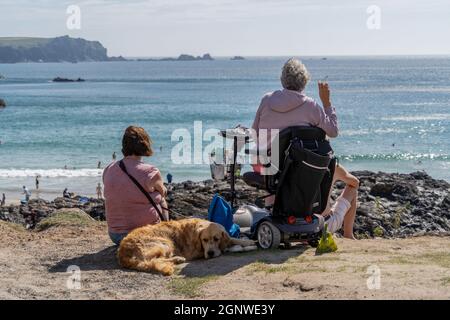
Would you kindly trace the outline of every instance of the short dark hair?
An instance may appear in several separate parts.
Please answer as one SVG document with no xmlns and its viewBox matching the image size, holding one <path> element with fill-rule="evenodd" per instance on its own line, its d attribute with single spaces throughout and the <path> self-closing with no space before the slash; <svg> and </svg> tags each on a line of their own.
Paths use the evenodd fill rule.
<svg viewBox="0 0 450 320">
<path fill-rule="evenodd" d="M 153 142 L 148 134 L 143 128 L 134 126 L 129 126 L 125 131 L 122 141 L 122 152 L 124 156 L 133 156 L 131 155 L 140 156 L 149 156 L 153 155 L 152 144 Z"/>
</svg>

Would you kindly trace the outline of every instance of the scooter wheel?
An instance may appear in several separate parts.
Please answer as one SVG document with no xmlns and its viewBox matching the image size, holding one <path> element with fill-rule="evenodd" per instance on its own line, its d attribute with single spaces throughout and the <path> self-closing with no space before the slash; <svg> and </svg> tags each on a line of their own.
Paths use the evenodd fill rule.
<svg viewBox="0 0 450 320">
<path fill-rule="evenodd" d="M 257 233 L 257 237 L 259 246 L 263 249 L 267 249 L 278 248 L 280 244 L 281 240 L 281 233 L 279 229 L 274 225 L 271 222 L 265 221 L 258 226 Z"/>
</svg>

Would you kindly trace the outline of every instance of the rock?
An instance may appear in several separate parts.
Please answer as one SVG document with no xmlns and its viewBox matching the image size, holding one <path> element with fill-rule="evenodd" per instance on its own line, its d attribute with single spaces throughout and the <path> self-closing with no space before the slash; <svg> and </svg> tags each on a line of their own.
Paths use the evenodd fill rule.
<svg viewBox="0 0 450 320">
<path fill-rule="evenodd" d="M 374 196 L 387 197 L 391 196 L 392 194 L 393 187 L 391 184 L 385 183 L 376 183 L 370 190 L 370 194 Z"/>
<path fill-rule="evenodd" d="M 6 107 L 6 101 L 2 99 L 0 99 L 0 108 L 2 108 Z"/>
<path fill-rule="evenodd" d="M 358 199 L 359 204 L 355 222 L 355 235 L 360 238 L 369 238 L 375 235 L 386 237 L 409 237 L 422 232 L 426 234 L 450 234 L 450 184 L 442 180 L 436 180 L 422 172 L 416 172 L 409 174 L 391 174 L 380 172 L 358 171 L 353 173 L 361 180 Z M 58 209 L 80 209 L 95 220 L 105 220 L 105 210 L 103 200 L 93 199 L 83 200 L 81 196 L 73 198 L 58 198 L 50 202 L 42 200 L 32 200 L 26 205 L 5 207 L 0 209 L 0 219 L 21 224 L 30 228 L 35 228 L 40 221 L 52 215 Z M 205 180 L 198 182 L 188 181 L 170 184 L 167 199 L 169 206 L 173 211 L 171 215 L 171 219 L 179 219 L 187 216 L 206 217 L 210 203 L 216 192 L 226 198 L 230 199 L 230 191 L 229 184 L 224 181 Z M 238 205 L 254 203 L 257 198 L 266 195 L 265 191 L 247 186 L 241 179 L 237 179 L 236 185 L 237 197 L 236 201 Z M 333 189 L 331 197 L 336 200 L 342 190 L 338 187 Z"/>
<path fill-rule="evenodd" d="M 57 77 L 53 79 L 52 82 L 85 82 L 85 80 L 81 78 L 75 79 L 77 80 L 66 78 Z"/>
<path fill-rule="evenodd" d="M 121 56 L 113 57 L 115 56 L 111 57 L 108 57 L 108 61 L 113 62 L 119 62 L 128 61 L 127 59 L 120 55 Z"/>
</svg>

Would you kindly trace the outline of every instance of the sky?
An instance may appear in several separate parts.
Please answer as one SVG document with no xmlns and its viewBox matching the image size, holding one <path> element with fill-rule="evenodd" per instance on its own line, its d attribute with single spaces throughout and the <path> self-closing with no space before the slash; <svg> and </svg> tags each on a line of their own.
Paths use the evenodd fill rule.
<svg viewBox="0 0 450 320">
<path fill-rule="evenodd" d="M 100 41 L 108 50 L 109 55 L 121 55 L 129 57 L 146 57 L 177 56 L 182 53 L 199 55 L 207 52 L 215 56 L 230 56 L 239 55 L 248 56 L 375 55 L 411 55 L 450 54 L 450 0 L 251 0 L 57 0 L 0 0 L 0 37 L 16 37 L 20 36 L 49 37 L 65 35 Z M 69 30 L 66 23 L 69 16 L 66 11 L 69 5 L 77 5 L 80 9 L 81 30 Z M 378 11 L 366 12 L 370 6 L 376 6 Z"/>
</svg>

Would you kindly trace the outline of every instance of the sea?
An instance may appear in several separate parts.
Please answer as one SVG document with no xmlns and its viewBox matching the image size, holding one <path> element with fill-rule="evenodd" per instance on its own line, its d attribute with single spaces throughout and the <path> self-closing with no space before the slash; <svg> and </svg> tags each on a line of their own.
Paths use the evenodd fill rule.
<svg viewBox="0 0 450 320">
<path fill-rule="evenodd" d="M 0 110 L 0 194 L 5 193 L 8 199 L 20 199 L 22 186 L 26 185 L 36 197 L 50 198 L 61 194 L 66 187 L 73 192 L 85 195 L 95 195 L 96 184 L 101 181 L 102 168 L 112 161 L 112 152 L 121 157 L 121 138 L 125 128 L 131 125 L 142 126 L 148 131 L 154 143 L 154 155 L 144 161 L 157 165 L 164 177 L 170 172 L 175 181 L 210 179 L 209 164 L 178 164 L 173 162 L 172 150 L 178 142 L 171 138 L 176 129 L 185 129 L 193 134 L 194 122 L 201 121 L 203 130 L 232 128 L 237 125 L 250 126 L 263 94 L 281 88 L 279 79 L 282 66 L 288 57 L 250 57 L 243 60 L 218 58 L 213 61 L 138 61 L 116 62 L 0 64 L 0 98 L 7 102 L 7 107 Z M 424 170 L 433 177 L 450 181 L 450 56 L 388 56 L 382 57 L 301 57 L 312 77 L 305 93 L 318 100 L 317 81 L 327 78 L 331 89 L 332 99 L 338 115 L 340 135 L 331 142 L 340 162 L 351 170 L 367 170 L 405 173 Z M 56 83 L 51 81 L 54 77 L 83 78 L 86 82 Z M 40 190 L 35 192 L 34 179 L 40 175 Z"/>
</svg>

